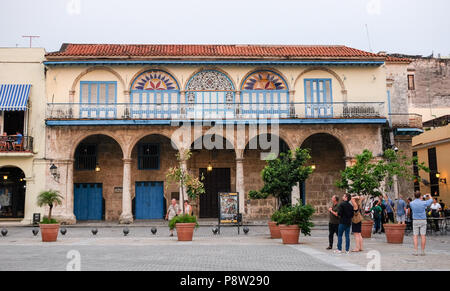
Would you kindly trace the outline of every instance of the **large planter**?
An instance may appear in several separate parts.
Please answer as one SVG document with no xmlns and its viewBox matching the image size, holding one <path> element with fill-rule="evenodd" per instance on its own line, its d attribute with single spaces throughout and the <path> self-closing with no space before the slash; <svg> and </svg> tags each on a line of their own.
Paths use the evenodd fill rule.
<svg viewBox="0 0 450 291">
<path fill-rule="evenodd" d="M 279 227 L 283 244 L 298 244 L 299 242 L 300 228 L 296 225 L 279 225 Z"/>
<path fill-rule="evenodd" d="M 388 243 L 397 244 L 401 244 L 403 243 L 404 235 L 406 227 L 406 224 L 383 224 L 385 230 L 386 238 Z"/>
<path fill-rule="evenodd" d="M 364 238 L 371 238 L 374 222 L 371 220 L 363 220 L 362 223 L 361 236 Z"/>
<path fill-rule="evenodd" d="M 56 242 L 57 240 L 59 230 L 60 226 L 59 224 L 40 224 L 40 228 L 42 240 L 44 242 Z"/>
<path fill-rule="evenodd" d="M 177 236 L 179 241 L 192 241 L 194 229 L 196 225 L 196 223 L 176 223 L 176 228 Z"/>
<path fill-rule="evenodd" d="M 270 229 L 270 234 L 272 239 L 277 239 L 281 238 L 281 235 L 279 226 L 274 221 L 270 221 L 269 223 L 268 221 L 269 231 Z"/>
</svg>

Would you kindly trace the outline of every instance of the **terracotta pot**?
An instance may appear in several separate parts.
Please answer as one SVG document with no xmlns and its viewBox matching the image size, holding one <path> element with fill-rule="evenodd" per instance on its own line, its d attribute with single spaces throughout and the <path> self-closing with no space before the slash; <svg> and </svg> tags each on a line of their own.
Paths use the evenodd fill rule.
<svg viewBox="0 0 450 291">
<path fill-rule="evenodd" d="M 364 220 L 363 219 L 362 224 L 361 234 L 363 238 L 371 238 L 372 232 L 373 227 L 374 223 L 372 220 Z"/>
<path fill-rule="evenodd" d="M 40 224 L 40 228 L 42 240 L 44 242 L 56 242 L 57 240 L 59 230 L 60 226 L 59 224 Z"/>
<path fill-rule="evenodd" d="M 270 234 L 272 239 L 277 239 L 281 238 L 280 228 L 279 227 L 276 223 L 277 222 L 270 221 L 269 223 L 268 221 L 269 231 L 270 229 Z"/>
<path fill-rule="evenodd" d="M 196 225 L 195 223 L 176 223 L 176 228 L 177 236 L 179 241 L 192 241 L 194 229 Z"/>
<path fill-rule="evenodd" d="M 283 244 L 298 244 L 299 242 L 300 228 L 296 225 L 288 225 L 290 226 L 284 225 L 279 225 L 279 227 Z"/>
<path fill-rule="evenodd" d="M 404 235 L 406 227 L 406 224 L 383 224 L 384 227 L 387 240 L 388 243 L 398 244 L 402 244 L 403 243 Z"/>
</svg>

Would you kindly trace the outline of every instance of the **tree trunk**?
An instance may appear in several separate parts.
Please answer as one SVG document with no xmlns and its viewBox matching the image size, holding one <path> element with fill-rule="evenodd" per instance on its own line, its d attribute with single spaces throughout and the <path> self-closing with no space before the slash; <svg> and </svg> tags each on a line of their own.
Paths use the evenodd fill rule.
<svg viewBox="0 0 450 291">
<path fill-rule="evenodd" d="M 49 214 L 48 217 L 50 223 L 51 220 L 52 210 L 53 206 L 51 203 L 49 206 Z"/>
</svg>

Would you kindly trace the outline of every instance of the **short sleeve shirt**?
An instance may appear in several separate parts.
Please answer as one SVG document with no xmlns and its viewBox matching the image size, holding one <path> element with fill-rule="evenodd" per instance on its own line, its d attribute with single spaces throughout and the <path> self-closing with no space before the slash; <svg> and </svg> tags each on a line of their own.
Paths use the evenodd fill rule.
<svg viewBox="0 0 450 291">
<path fill-rule="evenodd" d="M 172 204 L 169 206 L 168 213 L 168 219 L 170 220 L 174 218 L 178 213 L 179 211 L 179 207 L 177 203 L 175 206 L 175 208 Z"/>
</svg>

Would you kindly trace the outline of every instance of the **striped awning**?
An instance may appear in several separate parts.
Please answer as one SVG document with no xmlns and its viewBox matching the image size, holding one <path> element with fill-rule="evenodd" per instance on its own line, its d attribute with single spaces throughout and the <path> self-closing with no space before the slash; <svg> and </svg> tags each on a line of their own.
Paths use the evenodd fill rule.
<svg viewBox="0 0 450 291">
<path fill-rule="evenodd" d="M 0 87 L 0 111 L 27 111 L 27 105 L 31 84 L 2 84 Z"/>
</svg>

